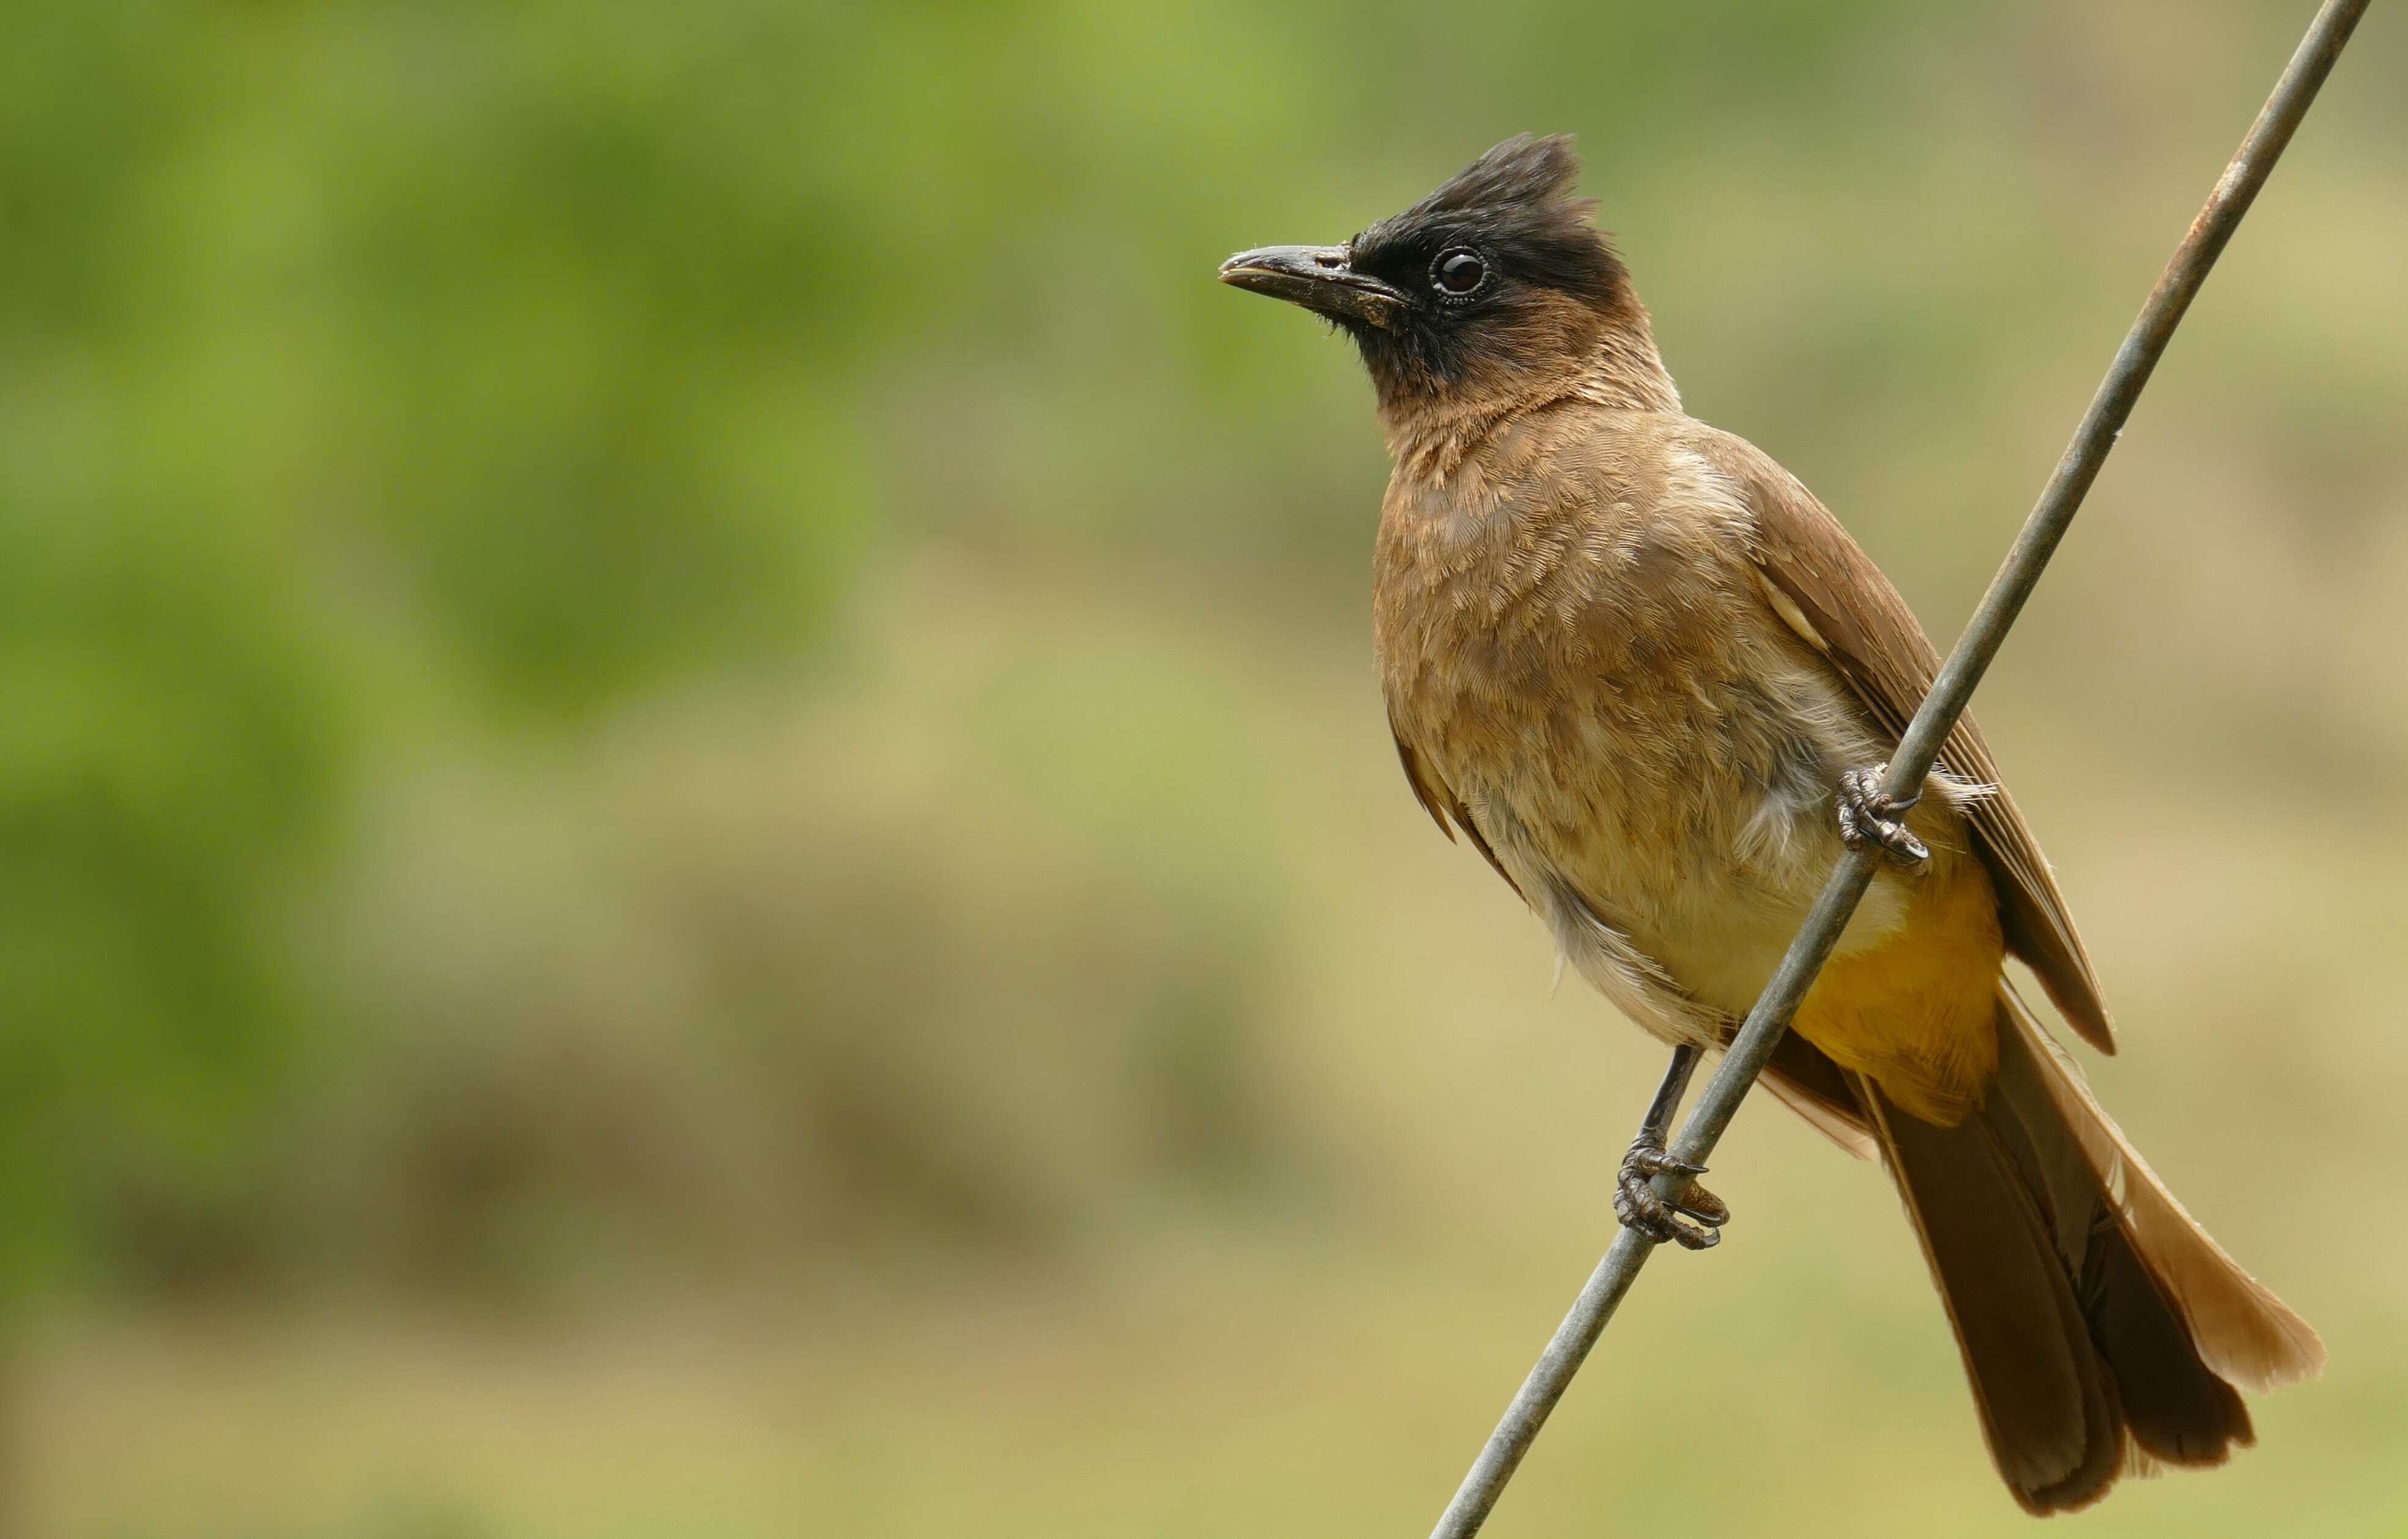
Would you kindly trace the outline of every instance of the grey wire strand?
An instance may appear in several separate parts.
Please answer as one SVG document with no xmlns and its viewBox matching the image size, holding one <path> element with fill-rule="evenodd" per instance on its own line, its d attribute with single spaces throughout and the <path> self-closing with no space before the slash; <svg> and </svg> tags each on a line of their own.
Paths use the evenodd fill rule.
<svg viewBox="0 0 2408 1539">
<path fill-rule="evenodd" d="M 2069 526 L 2191 301 L 2287 145 L 2363 13 L 2370 0 L 2327 0 L 2146 301 L 2021 532 L 1904 734 L 1887 768 L 1884 789 L 1894 798 L 1917 790 Z M 1656 1246 L 1627 1227 L 1620 1230 L 1496 1428 L 1432 1532 L 1431 1539 L 1469 1539 L 1478 1532 L 1541 1429 Z M 1870 882 L 1878 856 L 1854 850 L 1842 857 L 1672 1145 L 1676 1158 L 1703 1164 L 1770 1056 Z M 1668 1200 L 1678 1197 L 1684 1178 L 1660 1174 L 1655 1188 Z"/>
</svg>

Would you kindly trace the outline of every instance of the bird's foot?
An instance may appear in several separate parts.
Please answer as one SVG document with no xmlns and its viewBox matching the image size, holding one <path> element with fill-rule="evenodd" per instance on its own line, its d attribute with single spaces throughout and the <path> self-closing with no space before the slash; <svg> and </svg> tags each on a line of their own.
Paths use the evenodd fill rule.
<svg viewBox="0 0 2408 1539">
<path fill-rule="evenodd" d="M 1643 1134 L 1631 1146 L 1620 1166 L 1613 1204 L 1619 1222 L 1659 1244 L 1669 1240 L 1693 1251 L 1710 1248 L 1719 1242 L 1719 1228 L 1730 1217 L 1727 1205 L 1706 1189 L 1691 1185 L 1680 1198 L 1669 1201 L 1656 1193 L 1651 1177 L 1666 1173 L 1693 1177 L 1705 1172 L 1703 1166 L 1671 1158 L 1659 1143 Z"/>
<path fill-rule="evenodd" d="M 1853 850 L 1873 845 L 1899 865 L 1918 867 L 1930 857 L 1928 847 L 1905 827 L 1904 815 L 1920 799 L 1919 796 L 1893 799 L 1883 792 L 1881 784 L 1887 766 L 1850 770 L 1839 777 L 1838 817 L 1842 841 Z"/>
</svg>

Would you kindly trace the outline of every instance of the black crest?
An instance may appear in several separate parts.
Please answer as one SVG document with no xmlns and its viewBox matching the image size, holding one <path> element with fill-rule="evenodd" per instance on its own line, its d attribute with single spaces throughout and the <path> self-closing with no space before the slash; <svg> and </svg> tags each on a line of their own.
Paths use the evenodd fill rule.
<svg viewBox="0 0 2408 1539">
<path fill-rule="evenodd" d="M 1522 134 L 1492 149 L 1425 199 L 1363 232 L 1352 246 L 1356 266 L 1374 272 L 1410 268 L 1454 246 L 1486 251 L 1520 283 L 1565 292 L 1605 309 L 1616 303 L 1627 277 L 1603 236 L 1588 222 L 1594 204 L 1571 195 L 1581 166 L 1570 137 L 1535 137 Z"/>
</svg>

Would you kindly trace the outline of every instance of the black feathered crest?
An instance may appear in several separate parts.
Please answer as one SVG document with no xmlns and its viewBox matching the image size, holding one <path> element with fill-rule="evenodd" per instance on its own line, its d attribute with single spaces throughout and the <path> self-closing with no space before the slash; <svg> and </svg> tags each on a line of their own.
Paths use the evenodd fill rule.
<svg viewBox="0 0 2408 1539">
<path fill-rule="evenodd" d="M 1581 165 L 1570 136 L 1537 137 L 1525 133 L 1495 146 L 1409 211 L 1406 217 L 1568 203 Z M 1584 203 L 1575 211 L 1585 212 L 1587 205 Z"/>
<path fill-rule="evenodd" d="M 1352 243 L 1356 266 L 1375 271 L 1387 263 L 1424 262 L 1451 244 L 1485 249 L 1524 280 L 1570 293 L 1602 307 L 1613 303 L 1624 280 L 1624 270 L 1602 234 L 1588 222 L 1595 204 L 1570 195 L 1581 166 L 1569 136 L 1534 137 L 1525 134 L 1497 145 L 1424 200 L 1366 230 Z"/>
</svg>

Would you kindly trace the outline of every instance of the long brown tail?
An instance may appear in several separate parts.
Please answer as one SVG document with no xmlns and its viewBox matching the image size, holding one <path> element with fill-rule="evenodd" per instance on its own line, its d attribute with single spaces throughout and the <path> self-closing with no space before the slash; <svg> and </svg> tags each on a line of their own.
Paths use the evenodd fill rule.
<svg viewBox="0 0 2408 1539">
<path fill-rule="evenodd" d="M 1902 1112 L 1862 1075 L 1848 1076 L 1919 1235 L 1959 1344 L 1986 1440 L 2001 1475 L 2021 1505 L 2036 1515 L 2072 1509 L 2099 1499 L 2120 1475 L 2165 1464 L 2215 1465 L 2255 1440 L 2239 1388 L 2260 1389 L 2318 1371 L 2324 1351 L 2313 1330 L 2238 1266 L 2173 1200 L 2089 1095 L 2073 1067 L 2002 985 L 2000 1076 L 1982 1109 L 1954 1129 L 1935 1127 Z"/>
</svg>

